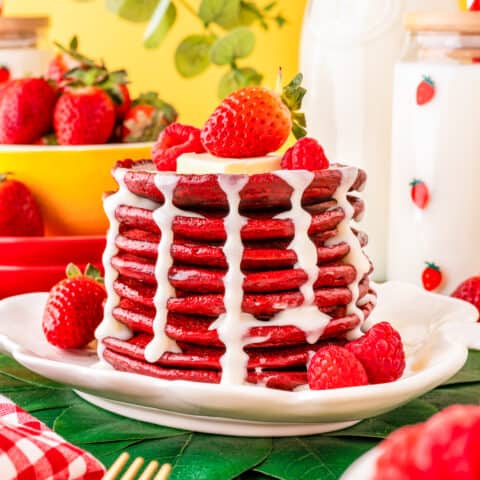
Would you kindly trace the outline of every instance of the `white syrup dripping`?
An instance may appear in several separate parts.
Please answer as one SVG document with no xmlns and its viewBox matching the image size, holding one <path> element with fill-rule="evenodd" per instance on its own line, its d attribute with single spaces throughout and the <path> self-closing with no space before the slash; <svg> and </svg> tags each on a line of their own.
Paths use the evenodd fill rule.
<svg viewBox="0 0 480 480">
<path fill-rule="evenodd" d="M 108 196 L 104 201 L 104 209 L 110 223 L 110 225 L 107 236 L 106 248 L 103 255 L 103 264 L 105 271 L 104 283 L 107 294 L 107 298 L 104 308 L 104 317 L 102 322 L 96 330 L 95 335 L 98 341 L 98 348 L 99 358 L 102 358 L 103 348 L 102 339 L 110 336 L 124 340 L 129 339 L 132 334 L 129 328 L 114 318 L 113 313 L 114 308 L 118 306 L 120 298 L 114 290 L 114 283 L 118 277 L 118 273 L 111 265 L 111 259 L 118 253 L 118 249 L 115 244 L 116 239 L 119 233 L 120 222 L 116 219 L 115 212 L 117 207 L 123 205 L 128 206 L 132 206 L 144 209 L 153 210 L 158 207 L 158 204 L 148 199 L 140 197 L 129 191 L 125 183 L 124 178 L 129 169 L 121 168 L 116 168 L 113 175 L 119 186 L 119 188 L 117 192 Z"/>
<path fill-rule="evenodd" d="M 288 248 L 294 251 L 297 257 L 297 261 L 295 268 L 301 269 L 307 274 L 308 278 L 307 282 L 299 288 L 304 299 L 304 305 L 313 305 L 315 301 L 315 294 L 313 286 L 317 279 L 319 273 L 317 249 L 315 245 L 311 240 L 308 233 L 312 220 L 312 216 L 302 206 L 302 199 L 305 191 L 313 181 L 314 177 L 314 173 L 309 171 L 291 171 L 285 170 L 276 172 L 275 175 L 285 181 L 293 190 L 291 197 L 291 209 L 276 216 L 277 219 L 290 219 L 294 224 L 294 237 Z"/>
<path fill-rule="evenodd" d="M 248 181 L 249 177 L 245 175 L 234 176 L 224 175 L 218 175 L 218 184 L 226 194 L 229 207 L 229 212 L 224 221 L 224 226 L 226 233 L 226 240 L 223 249 L 227 261 L 228 269 L 224 279 L 224 302 L 226 313 L 222 314 L 209 328 L 217 330 L 219 338 L 225 345 L 225 352 L 220 361 L 222 368 L 221 384 L 238 385 L 244 383 L 247 370 L 248 355 L 243 348 L 243 339 L 248 329 L 246 320 L 250 317 L 242 313 L 243 289 L 244 276 L 241 270 L 241 264 L 244 249 L 241 237 L 241 230 L 248 220 L 239 213 L 240 200 L 240 193 Z"/>
<path fill-rule="evenodd" d="M 173 259 L 171 255 L 171 247 L 173 243 L 173 235 L 172 224 L 175 216 L 184 216 L 185 212 L 174 206 L 173 197 L 179 178 L 176 174 L 163 173 L 155 175 L 154 179 L 157 189 L 163 193 L 164 203 L 153 212 L 153 218 L 160 230 L 161 236 L 157 251 L 158 253 L 155 268 L 155 278 L 157 282 L 157 287 L 153 301 L 156 311 L 153 323 L 153 338 L 145 348 L 145 360 L 151 363 L 157 362 L 166 351 L 177 352 L 181 351 L 174 340 L 169 337 L 165 331 L 168 316 L 167 303 L 169 298 L 175 295 L 175 290 L 171 285 L 168 278 L 169 271 L 173 263 Z M 190 217 L 196 215 L 189 212 Z"/>
<path fill-rule="evenodd" d="M 337 227 L 337 235 L 326 242 L 326 246 L 333 246 L 343 242 L 347 243 L 350 247 L 350 251 L 344 259 L 345 263 L 355 266 L 357 275 L 355 279 L 348 287 L 353 297 L 347 307 L 347 315 L 356 314 L 360 319 L 360 324 L 353 331 L 348 334 L 349 339 L 359 338 L 362 334 L 361 328 L 364 320 L 364 314 L 357 304 L 360 295 L 359 286 L 360 282 L 370 270 L 370 263 L 363 250 L 359 240 L 352 230 L 351 225 L 354 215 L 354 206 L 349 202 L 347 194 L 355 182 L 358 175 L 358 169 L 354 167 L 343 167 L 339 169 L 342 175 L 341 182 L 333 196 L 337 203 L 336 208 L 340 207 L 346 215 Z"/>
</svg>

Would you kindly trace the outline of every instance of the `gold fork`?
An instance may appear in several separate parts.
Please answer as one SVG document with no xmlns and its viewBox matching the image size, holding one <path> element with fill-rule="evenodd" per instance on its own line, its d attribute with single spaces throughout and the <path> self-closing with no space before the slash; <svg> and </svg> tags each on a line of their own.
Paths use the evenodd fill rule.
<svg viewBox="0 0 480 480">
<path fill-rule="evenodd" d="M 144 462 L 144 458 L 137 457 L 131 464 L 124 474 L 120 477 L 121 472 L 129 460 L 130 456 L 127 452 L 123 452 L 116 460 L 104 475 L 103 480 L 134 480 L 141 468 Z M 172 468 L 170 464 L 163 464 L 157 472 L 160 463 L 156 461 L 151 461 L 140 475 L 137 480 L 167 480 L 170 474 Z"/>
</svg>

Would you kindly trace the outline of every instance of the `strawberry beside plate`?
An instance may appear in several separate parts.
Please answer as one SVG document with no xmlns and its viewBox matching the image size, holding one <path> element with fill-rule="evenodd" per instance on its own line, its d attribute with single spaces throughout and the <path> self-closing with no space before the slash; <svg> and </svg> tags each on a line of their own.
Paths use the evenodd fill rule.
<svg viewBox="0 0 480 480">
<path fill-rule="evenodd" d="M 49 345 L 44 339 L 41 330 L 41 318 L 46 298 L 46 294 L 30 294 L 3 300 L 0 304 L 0 345 L 22 365 L 51 379 L 74 386 L 89 401 L 120 414 L 150 422 L 211 433 L 254 436 L 306 435 L 342 428 L 359 420 L 378 415 L 402 405 L 436 387 L 451 377 L 461 369 L 467 357 L 468 347 L 480 345 L 480 327 L 475 321 L 478 315 L 474 307 L 458 300 L 429 293 L 411 285 L 393 282 L 377 286 L 378 306 L 369 322 L 389 321 L 400 331 L 405 345 L 407 358 L 407 371 L 403 378 L 393 383 L 322 391 L 310 391 L 284 392 L 251 386 L 232 387 L 183 381 L 168 381 L 117 371 L 99 364 L 95 351 L 61 351 Z"/>
</svg>

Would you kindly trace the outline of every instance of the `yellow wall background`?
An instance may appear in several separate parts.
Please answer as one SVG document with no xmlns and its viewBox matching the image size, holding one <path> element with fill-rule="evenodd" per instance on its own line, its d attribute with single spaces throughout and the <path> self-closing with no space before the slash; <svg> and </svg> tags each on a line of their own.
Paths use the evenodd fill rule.
<svg viewBox="0 0 480 480">
<path fill-rule="evenodd" d="M 164 43 L 156 50 L 147 51 L 143 48 L 142 39 L 145 24 L 132 24 L 121 19 L 105 9 L 104 0 L 79 1 L 71 0 L 5 0 L 5 15 L 23 15 L 48 14 L 51 18 L 50 38 L 66 44 L 73 34 L 79 34 L 81 50 L 92 56 L 104 59 L 110 68 L 125 68 L 129 71 L 133 93 L 152 89 L 160 92 L 164 99 L 173 103 L 180 113 L 181 121 L 200 126 L 218 103 L 217 92 L 218 81 L 224 70 L 218 67 L 212 67 L 200 76 L 193 79 L 184 79 L 176 72 L 173 59 L 176 46 L 188 34 L 202 31 L 202 24 L 179 4 L 177 20 Z M 282 12 L 288 20 L 288 24 L 281 29 L 274 27 L 267 33 L 256 27 L 257 43 L 254 54 L 238 65 L 252 65 L 265 75 L 264 83 L 274 86 L 277 69 L 280 65 L 284 68 L 285 76 L 288 81 L 297 72 L 298 66 L 299 37 L 306 0 L 279 0 Z M 195 7 L 199 5 L 199 0 L 188 0 Z M 267 2 L 260 0 L 260 5 Z"/>
</svg>

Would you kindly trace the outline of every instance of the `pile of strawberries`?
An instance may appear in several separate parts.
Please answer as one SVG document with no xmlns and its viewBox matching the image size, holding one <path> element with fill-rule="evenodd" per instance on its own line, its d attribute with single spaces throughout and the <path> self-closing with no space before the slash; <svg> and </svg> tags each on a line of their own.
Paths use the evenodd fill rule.
<svg viewBox="0 0 480 480">
<path fill-rule="evenodd" d="M 68 48 L 58 45 L 60 51 L 51 62 L 45 78 L 26 78 L 10 80 L 8 75 L 0 75 L 4 81 L 0 84 L 0 144 L 76 145 L 99 144 L 110 142 L 131 142 L 154 141 L 165 127 L 176 121 L 177 113 L 171 105 L 163 101 L 153 92 L 141 95 L 132 101 L 129 90 L 127 73 L 123 70 L 110 72 L 103 63 L 95 62 L 78 52 L 78 42 L 75 37 Z"/>
</svg>

